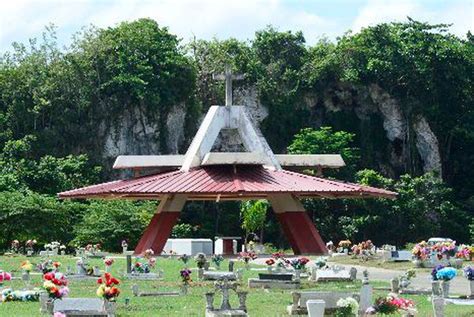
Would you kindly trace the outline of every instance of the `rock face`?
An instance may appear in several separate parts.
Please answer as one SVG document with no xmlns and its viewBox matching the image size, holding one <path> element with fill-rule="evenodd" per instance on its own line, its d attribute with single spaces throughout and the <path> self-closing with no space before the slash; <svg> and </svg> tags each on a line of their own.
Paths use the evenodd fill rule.
<svg viewBox="0 0 474 317">
<path fill-rule="evenodd" d="M 442 175 L 442 169 L 441 158 L 439 150 L 438 140 L 436 136 L 431 129 L 426 119 L 422 116 L 418 116 L 413 124 L 413 128 L 415 132 L 416 136 L 416 145 L 419 154 L 423 162 L 423 168 L 425 172 L 429 172 L 433 171 L 438 173 L 438 175 Z"/>
<path fill-rule="evenodd" d="M 413 133 L 412 144 L 417 151 L 425 172 L 435 171 L 441 174 L 441 159 L 438 140 L 425 117 L 417 117 L 411 122 L 406 118 L 398 101 L 375 83 L 368 86 L 356 86 L 345 83 L 340 83 L 328 89 L 321 95 L 311 93 L 304 97 L 304 106 L 315 114 L 312 126 L 320 126 L 329 124 L 324 120 L 324 113 L 353 112 L 361 126 L 370 121 L 373 116 L 380 118 L 383 128 L 383 132 L 387 140 L 386 154 L 378 156 L 385 157 L 387 162 L 379 162 L 379 167 L 389 174 L 393 173 L 393 169 L 402 173 L 411 162 L 409 133 Z M 167 115 L 166 120 L 150 119 L 140 107 L 125 111 L 119 123 L 108 128 L 103 127 L 104 141 L 104 148 L 103 157 L 107 159 L 114 159 L 117 155 L 128 154 L 168 154 L 185 153 L 184 145 L 192 140 L 185 140 L 184 128 L 186 117 L 186 104 L 177 104 Z M 234 89 L 234 104 L 246 106 L 249 113 L 257 126 L 269 115 L 268 108 L 262 105 L 256 86 L 240 86 Z M 245 151 L 239 133 L 234 130 L 222 130 L 215 144 L 212 151 Z M 373 137 L 368 134 L 365 138 L 370 142 Z M 160 133 L 164 133 L 165 138 L 160 138 Z M 165 122 L 165 126 L 160 125 L 159 121 Z M 160 153 L 165 147 L 167 153 Z M 197 121 L 202 121 L 204 114 Z M 164 146 L 159 143 L 164 139 Z"/>
</svg>

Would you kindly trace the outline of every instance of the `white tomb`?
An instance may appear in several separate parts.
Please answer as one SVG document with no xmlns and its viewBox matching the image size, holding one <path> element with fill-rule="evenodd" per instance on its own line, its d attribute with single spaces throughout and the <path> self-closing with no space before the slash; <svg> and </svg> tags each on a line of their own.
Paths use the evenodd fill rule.
<svg viewBox="0 0 474 317">
<path fill-rule="evenodd" d="M 220 237 L 222 238 L 218 238 L 215 240 L 214 249 L 214 254 L 229 254 L 229 250 L 226 250 L 225 246 L 226 240 L 232 239 L 232 253 L 230 254 L 237 254 L 237 240 L 235 239 L 240 239 L 240 237 L 235 237 L 237 238 L 231 237 Z"/>
<path fill-rule="evenodd" d="M 210 256 L 213 252 L 213 241 L 210 239 L 168 239 L 163 249 L 165 254 L 169 254 L 172 250 L 173 254 L 182 255 L 184 254 L 193 256 L 199 253 L 203 253 Z"/>
</svg>

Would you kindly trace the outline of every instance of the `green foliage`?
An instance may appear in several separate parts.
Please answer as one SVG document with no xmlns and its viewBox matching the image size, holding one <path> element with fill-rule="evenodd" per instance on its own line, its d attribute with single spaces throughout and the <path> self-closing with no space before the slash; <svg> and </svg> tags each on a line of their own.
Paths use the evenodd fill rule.
<svg viewBox="0 0 474 317">
<path fill-rule="evenodd" d="M 181 223 L 175 225 L 172 230 L 171 237 L 174 238 L 192 238 L 194 237 L 197 230 L 196 226 L 192 226 L 191 224 L 185 223 Z"/>
<path fill-rule="evenodd" d="M 259 200 L 255 201 L 246 201 L 241 203 L 241 208 L 242 228 L 246 230 L 247 233 L 254 233 L 258 230 L 262 228 L 265 222 L 268 206 L 268 202 L 265 200 Z"/>
<path fill-rule="evenodd" d="M 84 212 L 85 206 L 81 204 L 73 202 L 63 202 L 59 201 L 55 198 L 28 191 L 24 193 L 16 192 L 0 192 L 0 250 L 9 247 L 11 241 L 17 239 L 24 242 L 29 239 L 37 239 L 39 244 L 48 243 L 52 241 L 61 241 L 63 244 L 69 242 L 73 237 L 72 229 L 75 222 L 79 220 Z"/>
<path fill-rule="evenodd" d="M 322 127 L 317 130 L 310 128 L 303 129 L 295 135 L 293 140 L 288 147 L 288 152 L 294 154 L 340 154 L 344 160 L 346 164 L 344 168 L 342 177 L 347 179 L 347 175 L 353 175 L 357 168 L 360 157 L 358 148 L 352 146 L 354 137 L 356 135 L 343 131 L 333 132 L 332 127 Z"/>
<path fill-rule="evenodd" d="M 156 203 L 152 201 L 141 202 L 121 201 L 92 201 L 88 207 L 81 222 L 76 224 L 74 232 L 75 237 L 71 244 L 78 245 L 85 245 L 91 243 L 100 243 L 105 250 L 118 251 L 121 247 L 121 242 L 124 238 L 128 241 L 131 248 L 135 247 L 145 228 L 150 221 L 153 214 L 156 209 Z"/>
</svg>

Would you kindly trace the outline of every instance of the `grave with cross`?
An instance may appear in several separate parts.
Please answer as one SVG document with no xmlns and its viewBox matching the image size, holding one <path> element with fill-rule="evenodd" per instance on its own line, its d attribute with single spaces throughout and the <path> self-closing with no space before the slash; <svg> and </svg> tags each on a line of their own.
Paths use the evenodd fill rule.
<svg viewBox="0 0 474 317">
<path fill-rule="evenodd" d="M 193 200 L 210 200 L 218 202 L 222 200 L 241 200 L 264 199 L 268 200 L 295 254 L 325 254 L 328 250 L 300 200 L 304 198 L 331 199 L 342 198 L 364 198 L 379 197 L 394 198 L 396 194 L 385 190 L 317 177 L 286 169 L 311 169 L 320 171 L 325 168 L 340 168 L 345 165 L 341 156 L 337 154 L 305 155 L 274 154 L 261 132 L 255 124 L 244 106 L 232 104 L 232 80 L 242 79 L 244 75 L 234 75 L 228 66 L 225 73 L 213 77 L 218 80 L 225 80 L 226 92 L 226 104 L 222 106 L 216 105 L 209 108 L 185 155 L 148 155 L 143 156 L 125 155 L 116 158 L 114 169 L 130 169 L 135 171 L 135 177 L 86 187 L 60 193 L 59 198 L 150 199 L 160 201 L 156 212 L 135 249 L 135 254 L 140 254 L 150 248 L 160 254 L 186 202 Z M 236 129 L 247 152 L 211 152 L 212 148 L 221 130 Z"/>
</svg>

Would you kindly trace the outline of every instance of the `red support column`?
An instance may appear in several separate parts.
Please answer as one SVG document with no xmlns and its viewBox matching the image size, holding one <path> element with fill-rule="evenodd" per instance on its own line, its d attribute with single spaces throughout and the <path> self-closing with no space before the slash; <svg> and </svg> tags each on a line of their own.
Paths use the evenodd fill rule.
<svg viewBox="0 0 474 317">
<path fill-rule="evenodd" d="M 319 255 L 323 254 L 327 254 L 327 249 L 318 231 L 305 211 L 292 212 L 277 213 L 276 215 L 289 242 L 293 250 L 296 255 L 305 254 Z"/>
<path fill-rule="evenodd" d="M 149 224 L 136 247 L 134 252 L 136 255 L 141 254 L 147 249 L 151 249 L 158 255 L 162 252 L 167 240 L 171 234 L 173 226 L 175 225 L 179 217 L 181 209 L 182 209 L 186 201 L 186 196 L 175 195 L 173 196 L 166 196 L 161 200 L 156 214 L 152 218 Z"/>
<path fill-rule="evenodd" d="M 298 198 L 289 194 L 278 194 L 269 196 L 269 200 L 280 224 L 293 250 L 296 255 L 305 254 L 312 254 L 316 255 L 327 254 L 327 249 L 319 233 Z"/>
<path fill-rule="evenodd" d="M 173 227 L 176 223 L 179 217 L 180 213 L 178 212 L 162 212 L 154 215 L 150 223 L 146 229 L 139 242 L 135 249 L 135 254 L 141 254 L 148 249 L 152 249 L 158 256 L 162 251 L 166 242 L 170 235 Z"/>
</svg>

